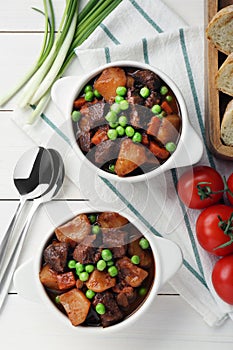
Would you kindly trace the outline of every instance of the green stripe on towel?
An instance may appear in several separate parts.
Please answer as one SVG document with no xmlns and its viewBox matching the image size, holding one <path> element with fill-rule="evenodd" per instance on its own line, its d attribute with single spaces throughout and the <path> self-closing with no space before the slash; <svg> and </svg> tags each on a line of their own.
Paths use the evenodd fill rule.
<svg viewBox="0 0 233 350">
<path fill-rule="evenodd" d="M 144 38 L 142 39 L 143 49 L 144 60 L 146 64 L 149 64 L 149 60 L 148 49 L 148 45 L 147 40 L 148 39 Z"/>
<path fill-rule="evenodd" d="M 150 16 L 143 10 L 135 0 L 129 0 L 131 3 L 136 9 L 146 20 L 158 33 L 162 33 L 163 31 L 158 24 L 154 22 Z"/>
<path fill-rule="evenodd" d="M 110 51 L 108 47 L 106 47 L 104 48 L 105 54 L 106 63 L 110 63 L 111 62 Z"/>
<path fill-rule="evenodd" d="M 111 39 L 114 44 L 119 45 L 120 43 L 117 39 L 107 27 L 102 23 L 101 22 L 100 26 L 107 36 Z"/>
<path fill-rule="evenodd" d="M 195 106 L 197 116 L 202 136 L 206 149 L 209 162 L 211 166 L 215 168 L 215 165 L 214 160 L 212 155 L 209 151 L 206 142 L 205 133 L 205 129 L 201 112 L 200 106 L 196 89 L 195 85 L 192 71 L 185 41 L 184 31 L 182 28 L 179 30 L 180 36 L 180 42 L 184 59 L 188 76 L 191 89 Z"/>
</svg>

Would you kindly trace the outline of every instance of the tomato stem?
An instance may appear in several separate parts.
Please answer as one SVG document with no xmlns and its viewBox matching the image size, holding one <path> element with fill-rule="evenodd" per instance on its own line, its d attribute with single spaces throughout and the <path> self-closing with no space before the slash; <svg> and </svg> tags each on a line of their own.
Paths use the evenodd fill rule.
<svg viewBox="0 0 233 350">
<path fill-rule="evenodd" d="M 211 195 L 216 194 L 228 192 L 231 197 L 233 197 L 233 193 L 229 188 L 227 184 L 226 178 L 225 176 L 221 177 L 223 178 L 224 187 L 223 190 L 216 191 L 212 191 L 211 187 L 205 185 L 211 185 L 211 182 L 199 182 L 196 187 L 197 187 L 198 192 L 198 196 L 199 194 L 201 200 L 203 200 L 207 198 L 211 198 Z M 204 185 L 206 186 L 201 186 Z"/>
<path fill-rule="evenodd" d="M 213 249 L 213 250 L 217 250 L 218 249 L 223 248 L 232 244 L 233 242 L 233 228 L 232 224 L 233 220 L 233 212 L 232 212 L 228 220 L 223 220 L 220 215 L 217 216 L 219 220 L 218 226 L 223 230 L 224 234 L 228 235 L 229 236 L 229 240 L 223 244 Z"/>
</svg>

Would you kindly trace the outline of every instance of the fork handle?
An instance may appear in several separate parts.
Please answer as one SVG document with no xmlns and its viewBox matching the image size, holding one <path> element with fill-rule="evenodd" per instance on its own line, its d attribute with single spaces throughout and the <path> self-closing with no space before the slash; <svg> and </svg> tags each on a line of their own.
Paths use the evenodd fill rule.
<svg viewBox="0 0 233 350">
<path fill-rule="evenodd" d="M 36 210 L 40 204 L 40 202 L 34 201 L 34 202 L 28 215 L 27 219 L 23 228 L 17 239 L 14 243 L 13 248 L 13 252 L 11 257 L 5 266 L 4 265 L 0 273 L 0 311 L 3 305 L 11 283 L 13 275 L 17 265 L 23 245 L 30 225 L 31 221 Z"/>
<path fill-rule="evenodd" d="M 17 220 L 19 217 L 26 202 L 26 199 L 22 198 L 21 198 L 16 210 L 16 211 L 6 232 L 5 233 L 0 243 L 0 272 L 1 270 L 1 266 L 5 256 L 10 236 L 13 231 L 16 224 Z"/>
</svg>

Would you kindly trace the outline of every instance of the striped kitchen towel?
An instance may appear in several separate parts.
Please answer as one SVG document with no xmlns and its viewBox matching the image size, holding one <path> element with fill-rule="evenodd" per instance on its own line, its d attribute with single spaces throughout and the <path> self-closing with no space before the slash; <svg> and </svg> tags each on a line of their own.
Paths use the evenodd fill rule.
<svg viewBox="0 0 233 350">
<path fill-rule="evenodd" d="M 187 210 L 179 200 L 176 193 L 176 182 L 186 168 L 174 169 L 145 183 L 131 184 L 117 184 L 96 176 L 78 162 L 65 120 L 51 102 L 47 109 L 35 125 L 29 125 L 25 124 L 26 114 L 16 110 L 14 120 L 37 144 L 44 145 L 56 148 L 61 152 L 65 161 L 67 175 L 82 191 L 83 196 L 89 200 L 94 209 L 108 208 L 128 211 L 142 221 L 151 233 L 171 239 L 181 247 L 184 258 L 182 267 L 170 282 L 173 287 L 203 318 L 211 326 L 222 324 L 229 316 L 232 308 L 220 300 L 214 292 L 211 282 L 211 271 L 216 259 L 203 251 L 197 243 L 195 235 L 195 222 L 199 212 L 192 210 Z M 190 28 L 160 0 L 123 0 L 121 4 L 108 16 L 82 46 L 76 49 L 77 58 L 65 75 L 81 75 L 89 72 L 107 62 L 116 62 L 120 60 L 132 60 L 146 63 L 159 68 L 173 79 L 183 94 L 187 105 L 190 121 L 202 140 L 205 148 L 200 164 L 211 165 L 227 176 L 230 171 L 229 163 L 218 160 L 209 152 L 206 146 L 204 123 L 204 27 Z M 196 147 L 191 144 L 187 147 Z"/>
</svg>

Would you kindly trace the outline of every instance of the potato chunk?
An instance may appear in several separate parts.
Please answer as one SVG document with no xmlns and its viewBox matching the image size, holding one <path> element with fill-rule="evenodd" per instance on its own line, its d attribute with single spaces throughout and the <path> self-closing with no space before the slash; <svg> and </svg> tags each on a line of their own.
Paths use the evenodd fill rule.
<svg viewBox="0 0 233 350">
<path fill-rule="evenodd" d="M 87 288 L 92 290 L 95 292 L 102 292 L 110 288 L 114 287 L 116 283 L 116 279 L 111 277 L 107 272 L 100 271 L 96 270 L 94 270 L 91 274 L 87 282 L 86 283 Z"/>
<path fill-rule="evenodd" d="M 89 311 L 91 303 L 86 297 L 83 292 L 76 288 L 75 288 L 59 296 L 60 301 L 64 308 L 71 322 L 74 326 L 77 326 L 85 321 Z"/>
<path fill-rule="evenodd" d="M 76 281 L 73 272 L 70 271 L 62 274 L 58 274 L 57 276 L 58 286 L 59 290 L 66 290 L 71 288 L 75 286 L 76 285 Z"/>
<path fill-rule="evenodd" d="M 113 101 L 116 96 L 116 91 L 117 87 L 126 85 L 126 76 L 124 70 L 118 67 L 112 67 L 104 69 L 100 77 L 95 81 L 94 85 L 94 89 L 97 89 L 107 102 L 109 102 Z"/>
<path fill-rule="evenodd" d="M 78 214 L 74 219 L 59 227 L 55 229 L 55 233 L 59 241 L 69 243 L 71 244 L 75 242 L 79 243 L 89 234 L 91 230 L 91 226 L 89 221 L 87 215 L 83 214 Z"/>
<path fill-rule="evenodd" d="M 119 155 L 115 166 L 115 171 L 118 176 L 124 176 L 128 174 L 144 163 L 147 159 L 145 149 L 141 144 L 137 144 L 135 143 L 130 139 L 125 139 L 122 143 L 120 149 Z"/>
<path fill-rule="evenodd" d="M 163 118 L 159 129 L 157 135 L 158 140 L 163 144 L 165 145 L 168 142 L 174 142 L 178 139 L 179 133 L 180 123 L 180 119 L 178 115 L 167 115 L 169 116 Z"/>
<path fill-rule="evenodd" d="M 48 264 L 47 264 L 43 266 L 40 272 L 39 277 L 42 284 L 46 287 L 50 289 L 57 290 L 59 290 L 58 284 L 57 277 L 58 274 L 53 270 L 52 270 Z"/>
<path fill-rule="evenodd" d="M 115 212 L 102 212 L 98 217 L 98 223 L 101 227 L 102 228 L 116 228 L 121 227 L 127 224 L 128 222 L 128 220 L 126 218 Z"/>
</svg>

